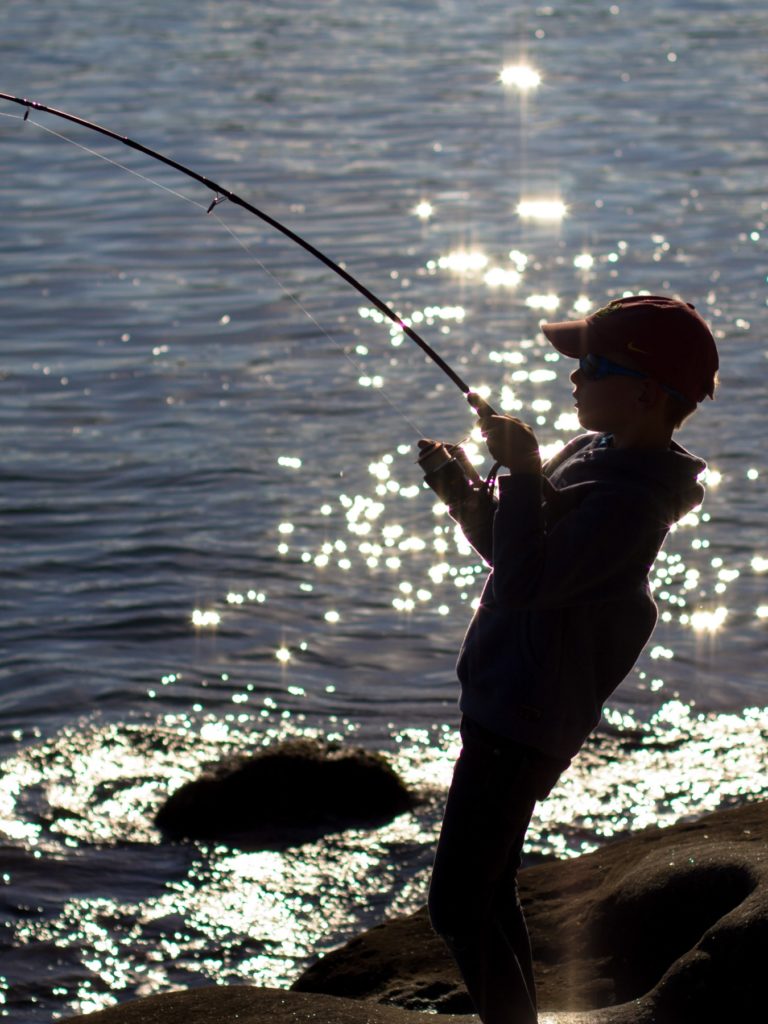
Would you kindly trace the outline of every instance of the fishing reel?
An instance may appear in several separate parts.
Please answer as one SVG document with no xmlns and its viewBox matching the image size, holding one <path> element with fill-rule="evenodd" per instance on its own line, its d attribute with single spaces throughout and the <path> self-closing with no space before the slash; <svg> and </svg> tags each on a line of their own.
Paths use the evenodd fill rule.
<svg viewBox="0 0 768 1024">
<path fill-rule="evenodd" d="M 472 464 L 460 444 L 452 444 L 436 441 L 420 441 L 420 451 L 417 461 L 423 472 L 425 481 L 447 507 L 453 516 L 461 521 L 492 515 L 496 505 L 493 495 L 495 481 L 499 466 L 498 462 L 494 465 L 487 479 L 483 479 Z"/>
</svg>

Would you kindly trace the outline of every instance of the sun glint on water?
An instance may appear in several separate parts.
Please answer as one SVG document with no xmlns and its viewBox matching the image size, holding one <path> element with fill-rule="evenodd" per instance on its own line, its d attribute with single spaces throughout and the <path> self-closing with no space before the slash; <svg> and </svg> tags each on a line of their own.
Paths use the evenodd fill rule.
<svg viewBox="0 0 768 1024">
<path fill-rule="evenodd" d="M 517 88 L 521 91 L 526 91 L 537 88 L 541 83 L 541 74 L 529 65 L 521 64 L 504 66 L 499 75 L 499 79 L 503 85 Z"/>
<path fill-rule="evenodd" d="M 559 198 L 539 198 L 533 199 L 521 200 L 516 209 L 517 214 L 523 219 L 553 222 L 562 220 L 567 214 L 567 205 Z"/>
</svg>

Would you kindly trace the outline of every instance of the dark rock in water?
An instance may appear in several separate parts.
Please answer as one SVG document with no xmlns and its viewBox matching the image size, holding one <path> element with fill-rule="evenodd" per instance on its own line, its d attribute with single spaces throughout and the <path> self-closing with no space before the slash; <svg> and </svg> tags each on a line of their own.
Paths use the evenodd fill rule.
<svg viewBox="0 0 768 1024">
<path fill-rule="evenodd" d="M 540 1004 L 544 1011 L 589 1011 L 588 1020 L 626 1020 L 636 1024 L 717 1024 L 765 1017 L 765 984 L 762 965 L 768 945 L 768 802 L 710 814 L 698 821 L 661 830 L 653 828 L 573 860 L 542 864 L 521 871 L 520 887 L 532 941 Z M 459 976 L 443 944 L 433 935 L 424 909 L 410 916 L 386 923 L 358 937 L 312 966 L 293 986 L 296 991 L 325 993 L 420 1010 L 430 1005 L 442 1013 L 469 1013 L 469 1004 Z"/>
<path fill-rule="evenodd" d="M 253 756 L 230 759 L 174 792 L 156 815 L 155 824 L 171 838 L 209 838 L 234 841 L 251 849 L 277 847 L 351 827 L 381 824 L 412 808 L 416 800 L 383 756 L 359 749 L 307 740 L 296 740 L 269 747 Z"/>
</svg>

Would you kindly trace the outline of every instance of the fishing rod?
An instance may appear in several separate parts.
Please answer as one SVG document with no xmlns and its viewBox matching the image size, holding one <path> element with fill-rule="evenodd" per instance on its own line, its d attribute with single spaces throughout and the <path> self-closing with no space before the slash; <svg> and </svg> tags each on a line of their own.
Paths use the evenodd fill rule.
<svg viewBox="0 0 768 1024">
<path fill-rule="evenodd" d="M 40 111 L 70 122 L 114 140 L 170 167 L 203 185 L 215 195 L 207 210 L 210 214 L 218 204 L 226 200 L 246 210 L 280 232 L 324 264 L 366 298 L 383 314 L 390 320 L 436 364 L 466 396 L 471 391 L 470 387 L 456 371 L 415 331 L 384 302 L 345 269 L 301 236 L 282 223 L 241 196 L 191 168 L 143 144 L 100 125 L 67 112 L 30 99 L 0 92 L 0 99 L 25 107 L 24 122 L 28 119 L 31 110 Z"/>
<path fill-rule="evenodd" d="M 31 110 L 40 111 L 72 123 L 118 142 L 170 167 L 201 184 L 215 195 L 207 209 L 209 215 L 224 199 L 246 210 L 280 232 L 324 264 L 366 298 L 424 352 L 467 397 L 472 390 L 463 379 L 425 340 L 396 314 L 394 310 L 345 269 L 297 233 L 241 196 L 191 168 L 137 141 L 91 121 L 34 100 L 0 92 L 0 99 L 25 107 L 23 121 L 27 121 Z M 482 479 L 459 444 L 426 441 L 421 443 L 418 461 L 425 474 L 425 480 L 447 504 L 460 498 L 462 502 L 489 502 L 499 465 L 495 463 L 486 480 Z M 472 395 L 471 403 L 482 420 L 495 414 L 493 408 L 477 395 Z"/>
</svg>

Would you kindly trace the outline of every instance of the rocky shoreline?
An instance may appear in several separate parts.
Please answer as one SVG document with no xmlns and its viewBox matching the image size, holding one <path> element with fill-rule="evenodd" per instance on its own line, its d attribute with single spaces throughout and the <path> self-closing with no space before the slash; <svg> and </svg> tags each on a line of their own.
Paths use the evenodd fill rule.
<svg viewBox="0 0 768 1024">
<path fill-rule="evenodd" d="M 547 862 L 521 871 L 521 892 L 531 932 L 543 1024 L 717 1024 L 763 1016 L 766 996 L 762 968 L 768 937 L 768 801 L 721 811 L 665 829 L 651 828 L 573 860 Z M 431 931 L 423 908 L 412 915 L 383 923 L 322 958 L 301 976 L 290 991 L 243 986 L 214 986 L 158 995 L 69 1020 L 92 1024 L 257 1024 L 310 1021 L 314 1024 L 404 1024 L 427 1012 L 455 1022 L 469 1019 L 471 1007 L 446 949 Z"/>
</svg>

